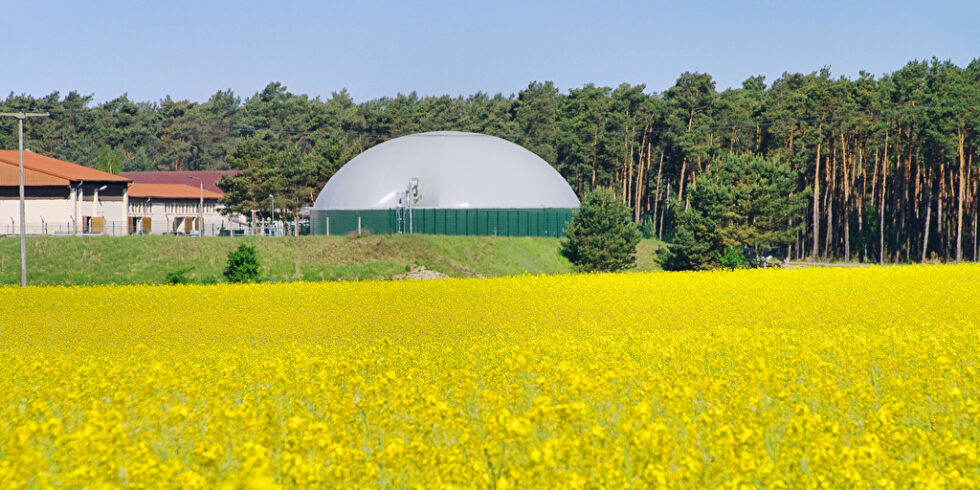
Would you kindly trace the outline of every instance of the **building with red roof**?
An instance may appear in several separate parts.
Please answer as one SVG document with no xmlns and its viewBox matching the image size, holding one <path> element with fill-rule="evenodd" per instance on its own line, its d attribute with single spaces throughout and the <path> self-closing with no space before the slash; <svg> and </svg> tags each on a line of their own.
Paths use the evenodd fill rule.
<svg viewBox="0 0 980 490">
<path fill-rule="evenodd" d="M 120 175 L 133 180 L 130 190 L 130 212 L 134 233 L 162 233 L 195 234 L 203 230 L 206 235 L 217 235 L 223 230 L 241 228 L 240 221 L 221 213 L 223 206 L 218 201 L 224 194 L 215 184 L 224 175 L 238 175 L 241 171 L 233 170 L 218 171 L 176 171 L 124 172 Z"/>
<path fill-rule="evenodd" d="M 24 151 L 25 217 L 29 234 L 65 234 L 98 233 L 127 234 L 128 217 L 128 189 L 131 179 L 38 154 L 30 151 Z M 14 234 L 19 232 L 19 152 L 15 150 L 0 150 L 0 234 Z"/>
<path fill-rule="evenodd" d="M 24 151 L 25 219 L 28 234 L 100 234 L 117 235 L 149 233 L 158 234 L 168 233 L 217 235 L 223 230 L 242 229 L 241 220 L 222 216 L 219 200 L 224 194 L 215 184 L 223 175 L 238 175 L 239 171 L 147 172 L 128 172 L 117 175 L 31 152 Z M 17 150 L 0 150 L 0 235 L 19 233 L 19 158 Z"/>
</svg>

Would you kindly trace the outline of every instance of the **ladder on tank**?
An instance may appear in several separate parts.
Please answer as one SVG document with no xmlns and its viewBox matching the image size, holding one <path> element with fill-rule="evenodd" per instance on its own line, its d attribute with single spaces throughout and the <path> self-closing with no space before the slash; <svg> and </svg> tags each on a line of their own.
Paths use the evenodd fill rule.
<svg viewBox="0 0 980 490">
<path fill-rule="evenodd" d="M 401 234 L 405 233 L 414 234 L 414 209 L 421 197 L 421 188 L 419 178 L 414 177 L 410 179 L 404 191 L 399 195 L 398 206 L 396 209 L 397 233 Z"/>
</svg>

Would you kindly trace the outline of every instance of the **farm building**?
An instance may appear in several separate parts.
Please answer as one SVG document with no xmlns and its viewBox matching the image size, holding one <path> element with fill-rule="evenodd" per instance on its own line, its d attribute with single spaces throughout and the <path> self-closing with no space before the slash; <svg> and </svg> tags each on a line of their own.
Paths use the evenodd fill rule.
<svg viewBox="0 0 980 490">
<path fill-rule="evenodd" d="M 217 235 L 224 218 L 217 212 L 217 201 L 221 196 L 215 192 L 181 184 L 133 183 L 130 188 L 129 212 L 133 225 L 132 233 L 141 234 L 197 234 L 203 229 L 206 235 Z"/>
<path fill-rule="evenodd" d="M 35 153 L 30 151 L 24 151 L 25 206 L 25 221 L 27 234 L 76 234 L 89 233 L 122 235 L 128 233 L 128 190 L 130 179 Z M 0 234 L 16 234 L 19 229 L 19 159 L 17 150 L 0 150 Z"/>
<path fill-rule="evenodd" d="M 221 214 L 223 206 L 218 201 L 224 194 L 215 184 L 223 175 L 237 175 L 239 171 L 148 171 L 144 172 L 122 172 L 121 175 L 134 181 L 129 190 L 129 212 L 132 225 L 131 233 L 154 234 L 174 233 L 179 234 L 196 234 L 202 232 L 207 236 L 218 235 L 224 231 L 241 229 L 243 225 L 242 217 L 231 217 Z"/>
<path fill-rule="evenodd" d="M 84 234 L 117 235 L 152 233 L 197 234 L 203 229 L 205 236 L 244 229 L 245 225 L 241 217 L 225 217 L 217 200 L 223 195 L 214 183 L 224 174 L 234 174 L 238 171 L 134 172 L 115 175 L 25 150 L 24 155 L 25 183 L 25 213 L 26 233 L 33 235 L 73 235 Z M 10 235 L 19 233 L 19 175 L 18 150 L 0 150 L 0 235 Z"/>
<path fill-rule="evenodd" d="M 566 181 L 547 162 L 521 146 L 493 136 L 459 132 L 430 132 L 399 137 L 370 148 L 347 163 L 329 180 L 317 198 L 311 212 L 311 229 L 313 234 L 344 234 L 368 231 L 372 233 L 418 233 L 460 235 L 561 236 L 573 210 L 579 208 L 579 200 Z"/>
</svg>

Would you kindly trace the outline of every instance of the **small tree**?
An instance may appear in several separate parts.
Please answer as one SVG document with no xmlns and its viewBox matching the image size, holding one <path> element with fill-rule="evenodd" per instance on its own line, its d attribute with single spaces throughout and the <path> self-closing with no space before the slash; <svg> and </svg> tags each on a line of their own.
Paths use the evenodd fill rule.
<svg viewBox="0 0 980 490">
<path fill-rule="evenodd" d="M 228 282 L 238 283 L 241 282 L 252 282 L 258 279 L 260 267 L 255 247 L 242 242 L 237 249 L 229 254 L 227 264 L 224 271 L 224 275 Z"/>
<path fill-rule="evenodd" d="M 183 268 L 173 271 L 168 272 L 165 276 L 165 283 L 171 285 L 186 284 L 190 284 L 190 279 L 186 274 L 192 270 L 192 268 Z"/>
<path fill-rule="evenodd" d="M 577 270 L 584 272 L 599 271 L 619 271 L 632 266 L 635 262 L 636 247 L 641 239 L 637 225 L 630 220 L 630 209 L 620 201 L 612 190 L 600 188 L 586 195 L 579 210 L 575 212 L 565 231 L 565 237 L 561 243 L 560 253 L 574 264 Z"/>
</svg>

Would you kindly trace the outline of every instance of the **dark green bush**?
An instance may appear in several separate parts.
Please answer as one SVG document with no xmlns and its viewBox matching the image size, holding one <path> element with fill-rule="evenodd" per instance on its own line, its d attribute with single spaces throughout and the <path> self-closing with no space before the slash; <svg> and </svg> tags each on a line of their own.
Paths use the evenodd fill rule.
<svg viewBox="0 0 980 490">
<path fill-rule="evenodd" d="M 724 269 L 735 269 L 744 268 L 746 265 L 743 250 L 737 247 L 726 247 L 723 251 L 716 254 L 717 259 L 720 267 Z"/>
<path fill-rule="evenodd" d="M 165 277 L 165 283 L 171 285 L 184 284 L 188 284 L 191 282 L 189 277 L 186 275 L 193 269 L 188 267 L 168 272 Z"/>
<path fill-rule="evenodd" d="M 257 280 L 259 276 L 260 266 L 255 247 L 242 242 L 237 249 L 229 254 L 227 264 L 224 271 L 224 275 L 227 281 L 235 283 L 246 282 L 253 282 Z"/>
</svg>

